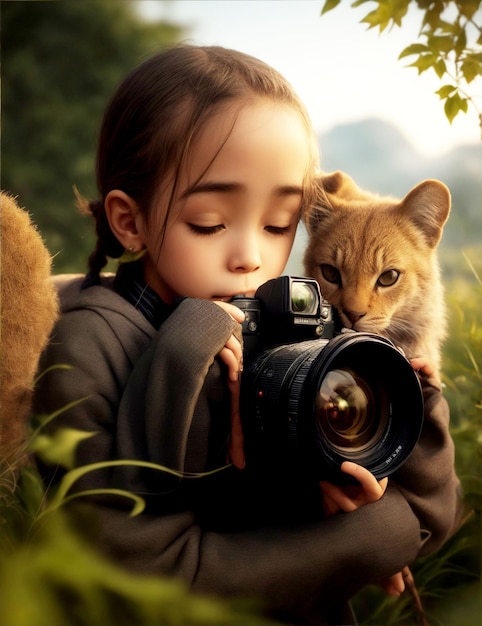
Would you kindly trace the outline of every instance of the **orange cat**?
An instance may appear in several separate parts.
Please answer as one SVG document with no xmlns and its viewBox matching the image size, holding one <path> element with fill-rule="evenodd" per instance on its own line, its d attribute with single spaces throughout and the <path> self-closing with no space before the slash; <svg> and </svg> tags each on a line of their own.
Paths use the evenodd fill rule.
<svg viewBox="0 0 482 626">
<path fill-rule="evenodd" d="M 450 194 L 446 186 L 437 180 L 425 180 L 412 189 L 402 200 L 378 196 L 359 189 L 351 178 L 341 171 L 320 177 L 319 200 L 305 218 L 309 239 L 304 258 L 305 274 L 316 279 L 323 295 L 338 310 L 344 327 L 383 335 L 403 350 L 408 358 L 427 357 L 440 370 L 441 345 L 446 333 L 446 320 L 443 291 L 436 251 L 450 208 Z"/>
</svg>

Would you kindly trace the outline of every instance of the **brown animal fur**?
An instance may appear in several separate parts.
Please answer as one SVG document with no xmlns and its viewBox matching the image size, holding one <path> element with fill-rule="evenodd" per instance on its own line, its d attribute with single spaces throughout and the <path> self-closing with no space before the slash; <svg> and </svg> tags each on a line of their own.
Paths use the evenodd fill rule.
<svg viewBox="0 0 482 626">
<path fill-rule="evenodd" d="M 13 456 L 25 438 L 27 417 L 30 407 L 32 388 L 40 354 L 46 343 L 58 314 L 58 301 L 51 279 L 51 258 L 40 235 L 26 211 L 20 208 L 12 197 L 2 192 L 0 196 L 1 220 L 1 317 L 0 442 L 1 446 L 0 460 Z"/>
<path fill-rule="evenodd" d="M 425 180 L 412 189 L 402 200 L 374 195 L 358 188 L 352 179 L 342 172 L 321 176 L 319 201 L 305 217 L 309 238 L 304 260 L 306 274 L 316 279 L 323 295 L 338 311 L 345 327 L 381 334 L 403 349 L 408 358 L 427 357 L 439 370 L 441 345 L 446 332 L 446 320 L 443 291 L 436 251 L 450 208 L 450 194 L 446 186 L 435 180 Z"/>
</svg>

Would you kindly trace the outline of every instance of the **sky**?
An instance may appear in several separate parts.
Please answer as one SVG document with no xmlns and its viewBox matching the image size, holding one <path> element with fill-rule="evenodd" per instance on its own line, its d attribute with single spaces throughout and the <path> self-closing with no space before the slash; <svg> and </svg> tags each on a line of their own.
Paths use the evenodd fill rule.
<svg viewBox="0 0 482 626">
<path fill-rule="evenodd" d="M 416 69 L 406 67 L 410 59 L 398 60 L 398 55 L 407 45 L 416 42 L 420 23 L 420 13 L 415 7 L 405 19 L 401 29 L 396 27 L 379 34 L 376 29 L 369 30 L 360 21 L 372 6 L 367 5 L 354 9 L 351 1 L 345 0 L 333 11 L 320 16 L 324 0 L 138 0 L 139 9 L 146 17 L 167 19 L 184 25 L 190 29 L 186 41 L 201 45 L 220 45 L 240 50 L 258 57 L 278 69 L 291 83 L 307 107 L 316 132 L 323 133 L 338 125 L 375 117 L 394 124 L 421 154 L 427 156 L 441 156 L 456 145 L 480 142 L 480 129 L 475 108 L 464 114 L 459 114 L 450 126 L 443 110 L 443 104 L 434 92 L 443 85 L 432 70 L 419 75 Z M 478 106 L 482 109 L 482 79 L 471 88 L 471 95 L 478 97 Z"/>
</svg>

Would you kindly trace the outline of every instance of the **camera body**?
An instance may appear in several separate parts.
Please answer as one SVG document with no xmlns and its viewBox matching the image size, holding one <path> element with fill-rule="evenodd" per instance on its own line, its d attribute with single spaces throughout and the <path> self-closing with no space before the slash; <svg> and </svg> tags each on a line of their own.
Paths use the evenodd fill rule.
<svg viewBox="0 0 482 626">
<path fill-rule="evenodd" d="M 261 284 L 253 299 L 236 295 L 231 301 L 246 313 L 243 324 L 244 364 L 241 387 L 241 413 L 244 435 L 246 460 L 251 466 L 278 467 L 292 466 L 294 471 L 306 472 L 317 479 L 342 484 L 354 482 L 339 468 L 343 461 L 350 460 L 367 468 L 379 479 L 396 471 L 406 460 L 417 443 L 423 423 L 423 397 L 418 377 L 408 361 L 389 340 L 374 334 L 337 329 L 333 308 L 322 298 L 317 281 L 310 278 L 293 276 L 283 276 Z"/>
<path fill-rule="evenodd" d="M 253 299 L 241 295 L 233 297 L 232 302 L 245 312 L 245 320 L 242 325 L 244 356 L 244 364 L 249 363 L 252 357 L 268 346 L 274 346 L 281 343 L 291 343 L 320 338 L 330 339 L 334 336 L 335 328 L 332 306 L 322 298 L 318 283 L 314 279 L 290 276 L 284 276 L 268 281 L 259 287 Z"/>
</svg>

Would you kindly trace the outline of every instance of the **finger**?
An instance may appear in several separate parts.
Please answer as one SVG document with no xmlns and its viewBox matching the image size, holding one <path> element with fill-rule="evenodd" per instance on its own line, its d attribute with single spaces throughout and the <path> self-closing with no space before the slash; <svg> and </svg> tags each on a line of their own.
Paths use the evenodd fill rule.
<svg viewBox="0 0 482 626">
<path fill-rule="evenodd" d="M 242 428 L 242 424 L 239 406 L 240 406 L 240 385 L 239 380 L 235 382 L 231 381 L 227 383 L 231 393 L 231 433 L 229 449 L 229 454 L 232 464 L 238 469 L 242 469 L 246 466 L 244 451 L 244 437 Z"/>
<path fill-rule="evenodd" d="M 243 357 L 243 353 L 241 344 L 239 340 L 233 335 L 226 341 L 225 347 L 232 352 L 235 358 L 238 365 L 238 369 L 240 370 L 242 365 Z"/>
<path fill-rule="evenodd" d="M 322 504 L 324 513 L 327 517 L 332 515 L 340 510 L 338 506 L 331 496 L 330 494 L 332 485 L 325 481 L 320 481 L 319 484 L 322 494 Z"/>
<path fill-rule="evenodd" d="M 352 512 L 358 508 L 358 505 L 356 499 L 347 494 L 342 488 L 327 482 L 323 481 L 319 483 L 324 497 L 332 506 L 335 506 L 335 511 L 340 510 L 347 512 Z"/>
<path fill-rule="evenodd" d="M 345 461 L 341 466 L 342 471 L 356 479 L 360 484 L 364 493 L 364 502 L 370 502 L 377 501 L 382 496 L 386 489 L 388 482 L 388 477 L 378 481 L 375 477 L 369 470 L 353 462 Z"/>
<path fill-rule="evenodd" d="M 434 375 L 436 370 L 434 364 L 427 359 L 423 357 L 418 357 L 410 360 L 411 365 L 415 371 L 420 371 L 424 374 L 428 376 Z"/>
<path fill-rule="evenodd" d="M 223 349 L 220 351 L 219 356 L 228 369 L 228 380 L 235 382 L 239 380 L 243 365 L 242 364 L 242 350 L 238 340 L 232 336 L 227 342 Z"/>
<path fill-rule="evenodd" d="M 327 494 L 323 494 L 322 503 L 324 513 L 326 517 L 332 516 L 336 513 L 341 510 L 338 506 L 336 502 Z"/>
<path fill-rule="evenodd" d="M 389 579 L 385 581 L 381 584 L 382 587 L 387 594 L 394 597 L 399 597 L 405 589 L 405 585 L 403 579 L 402 573 L 400 572 Z"/>
<path fill-rule="evenodd" d="M 226 302 L 215 300 L 214 302 L 228 313 L 233 319 L 239 323 L 242 323 L 245 319 L 245 313 L 241 309 L 234 305 Z"/>
<path fill-rule="evenodd" d="M 390 579 L 391 583 L 395 590 L 399 592 L 400 594 L 404 592 L 405 588 L 405 583 L 404 581 L 402 572 L 398 572 L 397 574 L 393 575 Z"/>
</svg>

